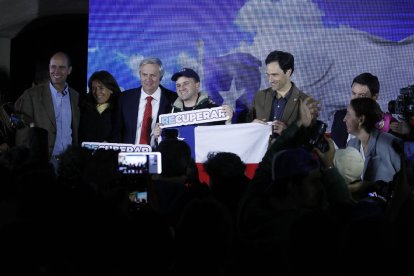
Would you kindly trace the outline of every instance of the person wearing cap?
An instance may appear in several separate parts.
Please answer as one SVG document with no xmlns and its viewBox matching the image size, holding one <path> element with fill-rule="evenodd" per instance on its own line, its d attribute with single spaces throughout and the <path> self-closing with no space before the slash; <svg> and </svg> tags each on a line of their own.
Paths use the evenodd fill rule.
<svg viewBox="0 0 414 276">
<path fill-rule="evenodd" d="M 364 166 L 364 161 L 358 150 L 352 147 L 348 147 L 344 149 L 337 149 L 335 153 L 334 159 L 333 161 L 335 166 L 343 177 L 348 185 L 351 185 L 356 182 L 361 180 L 361 176 L 363 172 Z M 350 190 L 352 193 L 352 186 L 350 186 Z"/>
<path fill-rule="evenodd" d="M 207 93 L 200 91 L 200 78 L 198 74 L 192 69 L 188 68 L 184 68 L 172 76 L 171 80 L 176 82 L 176 89 L 178 97 L 174 103 L 172 113 L 187 111 L 198 109 L 218 107 L 209 97 Z M 228 122 L 231 122 L 233 111 L 230 106 L 224 104 L 223 106 L 230 117 Z"/>
<path fill-rule="evenodd" d="M 267 56 L 265 61 L 266 65 L 266 74 L 271 87 L 257 92 L 254 97 L 253 103 L 247 116 L 247 122 L 253 122 L 266 124 L 266 122 L 272 122 L 273 128 L 274 136 L 280 135 L 282 131 L 297 120 L 299 108 L 299 99 L 303 100 L 308 96 L 297 88 L 295 84 L 291 81 L 291 77 L 294 71 L 294 56 L 290 53 L 279 51 L 273 51 Z"/>
<path fill-rule="evenodd" d="M 181 112 L 208 108 L 219 107 L 209 97 L 207 93 L 200 91 L 200 77 L 193 69 L 189 68 L 184 68 L 172 75 L 171 80 L 176 82 L 176 90 L 178 97 L 173 104 L 172 107 L 171 113 Z M 225 112 L 229 115 L 229 119 L 224 124 L 230 124 L 233 116 L 233 112 L 232 108 L 228 105 L 223 105 Z M 158 123 L 155 131 L 154 129 L 154 135 L 157 139 L 161 134 L 161 129 Z M 208 124 L 223 124 L 223 122 L 213 122 Z"/>
<path fill-rule="evenodd" d="M 164 69 L 161 60 L 157 58 L 144 58 L 139 65 L 139 74 L 141 83 L 141 87 L 127 90 L 120 94 L 115 113 L 113 131 L 111 137 L 111 142 L 135 144 L 143 144 L 140 140 L 141 134 L 148 98 L 150 95 L 151 105 L 151 132 L 149 136 L 149 144 L 154 146 L 154 137 L 153 132 L 159 115 L 169 113 L 171 105 L 177 97 L 177 93 L 163 87 L 160 83 L 164 74 Z"/>
</svg>

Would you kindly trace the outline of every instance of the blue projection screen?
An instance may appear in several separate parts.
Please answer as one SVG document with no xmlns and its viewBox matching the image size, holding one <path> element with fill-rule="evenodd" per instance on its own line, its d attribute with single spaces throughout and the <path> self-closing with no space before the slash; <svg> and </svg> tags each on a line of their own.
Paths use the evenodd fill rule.
<svg viewBox="0 0 414 276">
<path fill-rule="evenodd" d="M 200 0 L 159 0 L 153 1 L 131 0 L 90 0 L 88 60 L 88 78 L 96 70 L 107 70 L 115 76 L 123 90 L 139 86 L 138 64 L 144 57 L 155 56 L 161 59 L 167 72 L 161 83 L 175 92 L 175 85 L 170 79 L 173 73 L 183 67 L 193 68 L 200 73 L 202 89 L 218 104 L 227 103 L 242 113 L 249 107 L 256 91 L 269 87 L 265 74 L 264 60 L 268 53 L 274 50 L 290 51 L 295 57 L 295 69 L 292 79 L 299 88 L 321 101 L 323 110 L 320 118 L 330 126 L 335 110 L 346 107 L 350 99 L 352 79 L 359 74 L 367 71 L 378 76 L 381 85 L 379 102 L 383 110 L 387 111 L 387 103 L 398 96 L 400 89 L 414 83 L 414 6 L 411 0 L 368 1 L 346 0 L 283 0 L 279 1 L 265 0 Z"/>
</svg>

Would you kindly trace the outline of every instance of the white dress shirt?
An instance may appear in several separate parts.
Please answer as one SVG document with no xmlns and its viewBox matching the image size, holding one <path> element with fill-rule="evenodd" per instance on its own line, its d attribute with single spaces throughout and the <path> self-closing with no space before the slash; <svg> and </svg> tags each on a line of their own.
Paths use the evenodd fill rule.
<svg viewBox="0 0 414 276">
<path fill-rule="evenodd" d="M 137 125 L 137 132 L 135 142 L 135 144 L 139 144 L 140 137 L 141 133 L 141 129 L 144 115 L 145 107 L 147 102 L 146 97 L 151 96 L 153 98 L 151 104 L 152 102 L 152 118 L 150 139 L 151 139 L 150 145 L 153 146 L 155 141 L 154 142 L 153 130 L 155 127 L 157 121 L 157 117 L 159 109 L 161 94 L 161 89 L 158 87 L 156 91 L 151 95 L 147 94 L 142 88 L 141 90 L 141 94 L 139 102 Z"/>
</svg>

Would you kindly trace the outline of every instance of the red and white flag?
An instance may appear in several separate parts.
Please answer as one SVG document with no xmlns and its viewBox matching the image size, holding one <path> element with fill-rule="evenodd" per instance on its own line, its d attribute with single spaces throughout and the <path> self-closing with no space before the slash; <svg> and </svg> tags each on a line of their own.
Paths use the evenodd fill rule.
<svg viewBox="0 0 414 276">
<path fill-rule="evenodd" d="M 272 131 L 271 126 L 257 123 L 245 123 L 241 124 L 221 125 L 190 127 L 179 127 L 179 138 L 183 138 L 190 146 L 199 170 L 201 180 L 208 183 L 208 178 L 201 165 L 207 160 L 207 155 L 211 152 L 231 152 L 237 154 L 246 165 L 246 176 L 252 178 L 259 162 L 261 161 L 268 147 L 269 137 Z"/>
</svg>

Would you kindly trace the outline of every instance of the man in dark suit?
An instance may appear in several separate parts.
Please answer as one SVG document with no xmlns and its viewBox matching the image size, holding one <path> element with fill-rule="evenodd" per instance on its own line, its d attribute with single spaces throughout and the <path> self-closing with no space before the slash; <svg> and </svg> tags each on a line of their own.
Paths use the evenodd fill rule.
<svg viewBox="0 0 414 276">
<path fill-rule="evenodd" d="M 291 81 L 291 77 L 294 71 L 294 58 L 292 54 L 280 51 L 272 51 L 267 57 L 265 61 L 266 65 L 266 74 L 271 87 L 257 92 L 254 97 L 254 100 L 251 108 L 247 116 L 247 121 L 252 122 L 265 123 L 271 120 L 273 127 L 274 135 L 280 135 L 283 130 L 288 126 L 297 120 L 300 99 L 304 100 L 308 96 L 297 88 L 295 84 Z"/>
<path fill-rule="evenodd" d="M 368 97 L 377 100 L 379 93 L 380 86 L 378 78 L 370 73 L 363 73 L 355 77 L 351 85 L 351 99 L 362 97 Z M 335 112 L 332 126 L 331 131 L 331 137 L 335 143 L 338 148 L 344 148 L 346 147 L 349 136 L 346 125 L 344 121 L 345 116 L 347 111 L 346 109 L 342 109 Z"/>
<path fill-rule="evenodd" d="M 157 58 L 144 58 L 139 65 L 139 72 L 141 83 L 141 87 L 128 90 L 121 93 L 117 106 L 115 114 L 115 118 L 113 132 L 111 141 L 119 143 L 139 144 L 143 143 L 141 137 L 144 123 L 145 111 L 148 101 L 147 97 L 151 96 L 151 110 L 150 135 L 149 140 L 144 142 L 154 146 L 154 136 L 152 132 L 158 120 L 159 115 L 172 112 L 172 103 L 178 98 L 176 93 L 161 86 L 160 82 L 164 74 L 164 71 L 161 60 Z"/>
<path fill-rule="evenodd" d="M 50 80 L 26 90 L 16 102 L 15 107 L 16 111 L 24 116 L 27 126 L 16 131 L 16 145 L 24 145 L 29 146 L 31 143 L 29 124 L 33 126 L 45 129 L 47 133 L 49 156 L 51 162 L 56 165 L 60 154 L 64 152 L 69 145 L 74 145 L 78 144 L 78 132 L 80 113 L 78 105 L 79 97 L 79 93 L 69 86 L 66 81 L 72 70 L 71 62 L 69 56 L 63 52 L 58 52 L 51 57 L 49 65 L 49 74 Z"/>
</svg>

